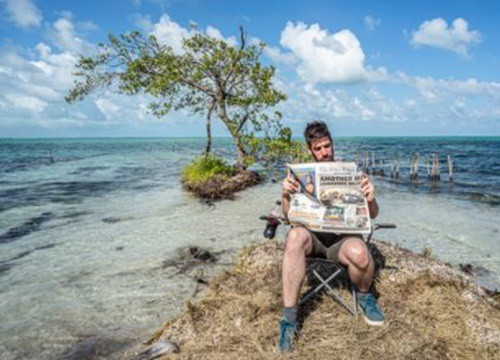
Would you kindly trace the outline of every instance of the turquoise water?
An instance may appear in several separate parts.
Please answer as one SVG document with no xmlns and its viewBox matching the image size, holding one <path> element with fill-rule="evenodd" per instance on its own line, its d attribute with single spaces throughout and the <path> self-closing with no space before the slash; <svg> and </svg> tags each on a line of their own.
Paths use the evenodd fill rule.
<svg viewBox="0 0 500 360">
<path fill-rule="evenodd" d="M 246 244 L 262 241 L 263 224 L 257 217 L 269 211 L 280 192 L 279 183 L 268 183 L 243 191 L 235 201 L 221 201 L 212 206 L 199 201 L 181 189 L 179 179 L 181 168 L 202 151 L 205 140 L 196 138 L 125 139 L 0 139 L 0 315 L 0 359 L 29 359 L 76 358 L 95 351 L 108 358 L 130 344 L 144 340 L 166 319 L 180 311 L 183 301 L 192 294 L 197 284 L 165 267 L 164 263 L 175 256 L 178 249 L 193 243 L 231 255 Z M 399 179 L 374 177 L 381 213 L 379 221 L 398 223 L 398 229 L 381 232 L 375 236 L 420 252 L 425 246 L 440 258 L 453 264 L 470 263 L 476 267 L 481 282 L 497 288 L 500 283 L 499 207 L 500 187 L 500 138 L 340 138 L 335 141 L 337 159 L 353 160 L 364 151 L 386 160 L 398 153 L 403 157 Z M 409 182 L 409 152 L 419 152 L 422 158 L 437 151 L 441 162 L 442 182 L 436 183 L 427 182 L 425 166 L 421 165 L 418 182 Z M 233 152 L 230 139 L 215 139 L 214 152 L 229 158 Z M 456 163 L 453 182 L 446 181 L 445 160 L 450 153 Z M 386 161 L 384 171 L 390 172 Z"/>
</svg>

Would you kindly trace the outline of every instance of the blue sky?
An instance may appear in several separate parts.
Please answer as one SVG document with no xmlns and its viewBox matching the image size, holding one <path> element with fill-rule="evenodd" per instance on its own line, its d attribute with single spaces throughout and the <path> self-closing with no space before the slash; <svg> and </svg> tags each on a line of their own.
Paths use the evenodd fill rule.
<svg viewBox="0 0 500 360">
<path fill-rule="evenodd" d="M 500 1 L 490 1 L 299 1 L 133 0 L 40 1 L 32 0 L 0 0 L 0 137 L 119 136 L 204 136 L 204 119 L 179 112 L 158 119 L 147 113 L 148 98 L 144 96 L 128 97 L 104 90 L 75 105 L 67 105 L 63 100 L 73 81 L 73 67 L 79 55 L 95 52 L 97 43 L 105 41 L 109 33 L 117 34 L 137 29 L 147 34 L 155 34 L 161 42 L 178 47 L 183 37 L 189 36 L 189 22 L 196 22 L 203 31 L 231 42 L 238 36 L 238 26 L 243 25 L 251 39 L 267 43 L 263 61 L 277 68 L 275 84 L 288 95 L 288 100 L 278 106 L 286 122 L 298 136 L 306 122 L 316 118 L 326 121 L 337 136 L 376 135 L 500 135 L 500 42 L 494 39 L 500 32 L 500 25 L 496 18 L 500 11 Z M 228 135 L 216 119 L 214 135 Z"/>
</svg>

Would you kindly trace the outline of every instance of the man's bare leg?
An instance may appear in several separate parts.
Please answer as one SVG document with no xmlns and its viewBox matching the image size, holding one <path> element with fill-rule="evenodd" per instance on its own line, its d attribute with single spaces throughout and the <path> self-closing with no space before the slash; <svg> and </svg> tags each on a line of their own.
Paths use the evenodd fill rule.
<svg viewBox="0 0 500 360">
<path fill-rule="evenodd" d="M 359 305 L 362 310 L 365 321 L 370 325 L 380 326 L 384 324 L 384 316 L 373 293 L 369 292 L 372 284 L 374 275 L 374 260 L 365 243 L 360 238 L 351 237 L 342 244 L 339 253 L 339 261 L 343 264 L 347 266 L 350 279 L 357 287 L 359 291 L 357 295 Z"/>
<path fill-rule="evenodd" d="M 364 242 L 360 239 L 356 237 L 350 237 L 345 241 L 343 242 L 339 252 L 339 262 L 348 268 L 349 279 L 354 283 L 360 292 L 364 293 L 368 292 L 372 283 L 374 274 L 374 262 L 372 256 Z"/>
<path fill-rule="evenodd" d="M 280 325 L 280 331 L 278 347 L 283 352 L 291 351 L 293 347 L 292 344 L 298 329 L 297 314 L 298 316 L 298 300 L 301 286 L 306 274 L 306 256 L 312 252 L 313 246 L 311 235 L 303 228 L 292 228 L 287 235 L 285 246 L 282 269 L 283 291 L 283 316 Z"/>
<path fill-rule="evenodd" d="M 313 244 L 311 236 L 305 228 L 292 228 L 288 233 L 286 241 L 282 268 L 283 290 L 283 301 L 284 307 L 292 307 L 297 305 L 301 286 L 306 274 L 306 257 L 313 251 Z"/>
</svg>

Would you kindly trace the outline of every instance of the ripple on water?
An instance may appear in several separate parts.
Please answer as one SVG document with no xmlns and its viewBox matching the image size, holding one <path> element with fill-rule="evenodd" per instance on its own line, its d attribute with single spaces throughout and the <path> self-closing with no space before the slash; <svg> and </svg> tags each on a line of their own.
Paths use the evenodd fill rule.
<svg viewBox="0 0 500 360">
<path fill-rule="evenodd" d="M 51 212 L 45 212 L 40 215 L 36 217 L 31 218 L 19 226 L 14 227 L 10 229 L 6 232 L 0 236 L 0 244 L 4 244 L 9 243 L 18 239 L 22 237 L 30 234 L 40 229 L 41 225 L 49 221 L 54 218 L 54 214 Z"/>
<path fill-rule="evenodd" d="M 87 197 L 98 197 L 110 192 L 118 190 L 125 185 L 123 182 L 115 181 L 68 181 L 66 182 L 50 182 L 38 184 L 32 186 L 18 187 L 0 191 L 0 198 L 5 199 L 0 205 L 0 212 L 19 207 L 28 206 L 40 206 L 51 202 L 67 204 L 77 204 Z"/>
</svg>

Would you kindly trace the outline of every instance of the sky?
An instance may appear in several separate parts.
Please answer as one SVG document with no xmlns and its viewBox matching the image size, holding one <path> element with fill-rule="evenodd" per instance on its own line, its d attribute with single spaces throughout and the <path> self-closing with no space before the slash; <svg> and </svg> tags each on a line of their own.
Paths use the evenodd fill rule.
<svg viewBox="0 0 500 360">
<path fill-rule="evenodd" d="M 190 35 L 189 24 L 193 22 L 210 35 L 234 43 L 239 35 L 239 25 L 243 26 L 250 41 L 263 41 L 266 45 L 262 58 L 263 63 L 276 67 L 274 85 L 287 94 L 288 99 L 275 107 L 283 114 L 283 121 L 298 137 L 309 120 L 324 120 L 336 136 L 500 136 L 500 42 L 496 37 L 500 32 L 500 2 L 495 0 L 401 1 L 335 1 L 255 0 L 251 1 L 183 0 L 90 0 L 82 1 L 0 0 L 0 137 L 205 136 L 204 115 L 191 115 L 185 111 L 171 112 L 160 119 L 148 113 L 147 106 L 151 99 L 144 95 L 128 96 L 104 89 L 71 106 L 64 99 L 74 82 L 74 67 L 80 55 L 96 54 L 98 43 L 106 42 L 109 34 L 127 33 L 133 30 L 155 35 L 161 43 L 181 50 L 182 39 Z M 214 136 L 228 136 L 219 120 L 214 121 Z"/>
</svg>

